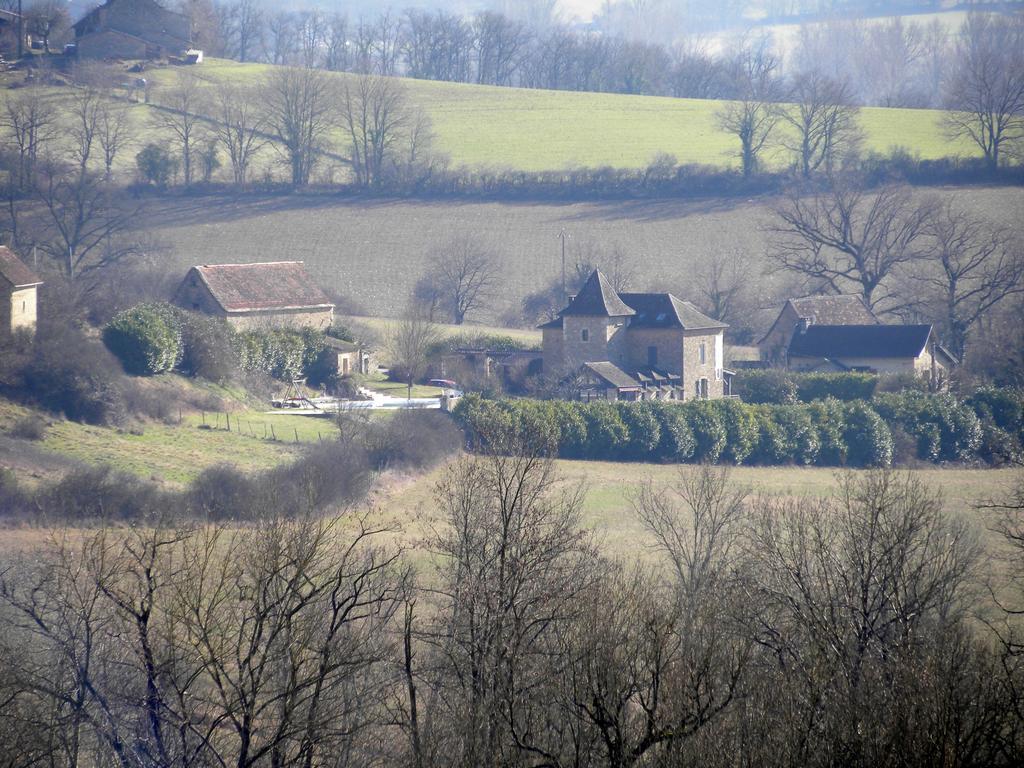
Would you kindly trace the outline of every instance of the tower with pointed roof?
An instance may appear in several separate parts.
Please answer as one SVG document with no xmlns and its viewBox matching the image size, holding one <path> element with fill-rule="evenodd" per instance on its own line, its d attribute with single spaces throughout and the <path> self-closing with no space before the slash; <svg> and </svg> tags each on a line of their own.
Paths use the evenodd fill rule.
<svg viewBox="0 0 1024 768">
<path fill-rule="evenodd" d="M 629 399 L 667 396 L 673 399 L 684 397 L 721 397 L 726 391 L 723 353 L 725 324 L 708 317 L 691 304 L 668 293 L 618 293 L 600 270 L 595 270 L 555 320 L 542 325 L 544 372 L 553 379 L 577 374 L 594 381 L 600 396 Z"/>
</svg>

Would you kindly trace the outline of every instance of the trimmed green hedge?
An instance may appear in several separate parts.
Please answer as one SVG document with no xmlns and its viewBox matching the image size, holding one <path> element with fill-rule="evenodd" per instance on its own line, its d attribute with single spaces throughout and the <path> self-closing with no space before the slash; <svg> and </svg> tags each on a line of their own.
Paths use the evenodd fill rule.
<svg viewBox="0 0 1024 768">
<path fill-rule="evenodd" d="M 714 462 L 832 466 L 883 466 L 892 462 L 894 441 L 884 420 L 865 403 L 845 404 L 835 400 L 788 406 L 750 405 L 734 400 L 693 401 L 684 403 L 645 402 L 633 403 L 515 400 L 488 400 L 473 394 L 463 397 L 454 413 L 473 443 L 487 443 L 489 436 L 502 435 L 507 429 L 534 429 L 562 457 L 619 461 Z"/>
<path fill-rule="evenodd" d="M 178 310 L 169 304 L 159 303 L 138 304 L 117 314 L 104 329 L 103 338 L 106 345 L 114 355 L 118 357 L 127 372 L 136 375 L 151 375 L 173 370 L 181 361 L 184 353 L 181 323 L 178 316 Z"/>
<path fill-rule="evenodd" d="M 150 375 L 177 369 L 184 373 L 219 381 L 230 378 L 237 370 L 265 373 L 281 381 L 306 376 L 313 384 L 325 380 L 332 371 L 325 354 L 327 348 L 324 334 L 313 329 L 285 329 L 253 330 L 236 333 L 225 321 L 186 311 L 166 303 L 138 304 L 116 315 L 103 331 L 104 343 L 121 361 L 127 372 L 137 375 Z"/>
<path fill-rule="evenodd" d="M 733 391 L 746 403 L 779 405 L 811 402 L 831 398 L 846 402 L 873 399 L 879 378 L 873 374 L 852 372 L 844 373 L 802 373 L 777 370 L 740 370 L 733 380 Z"/>
</svg>

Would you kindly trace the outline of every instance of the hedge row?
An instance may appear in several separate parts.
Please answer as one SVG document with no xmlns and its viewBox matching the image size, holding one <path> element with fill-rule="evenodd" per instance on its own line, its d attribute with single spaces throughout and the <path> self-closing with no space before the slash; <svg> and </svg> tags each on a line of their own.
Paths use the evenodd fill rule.
<svg viewBox="0 0 1024 768">
<path fill-rule="evenodd" d="M 879 378 L 873 374 L 852 372 L 844 373 L 800 373 L 778 370 L 742 370 L 736 373 L 733 384 L 733 392 L 741 397 L 744 402 L 759 404 L 793 404 L 831 398 L 846 402 L 873 399 Z"/>
<path fill-rule="evenodd" d="M 312 329 L 293 330 L 279 329 L 236 332 L 224 321 L 189 312 L 165 303 L 148 303 L 137 305 L 116 315 L 105 328 L 103 336 L 105 344 L 121 361 L 126 371 L 136 375 L 151 375 L 175 370 L 213 380 L 226 380 L 238 371 L 261 372 L 283 381 L 303 376 L 320 380 L 329 374 L 329 366 L 325 357 L 326 343 L 324 335 Z"/>
<path fill-rule="evenodd" d="M 1019 455 L 1024 429 L 1021 393 L 987 391 L 968 404 L 949 395 L 931 395 L 913 392 L 881 396 L 873 403 L 858 401 L 844 403 L 832 397 L 806 404 L 778 405 L 748 404 L 733 400 L 695 401 L 683 403 L 640 402 L 633 403 L 515 400 L 486 400 L 472 394 L 463 398 L 454 413 L 473 441 L 482 443 L 505 430 L 525 431 L 545 442 L 561 457 L 622 461 L 711 462 L 727 461 L 734 464 L 845 466 L 886 466 L 895 460 L 962 461 L 978 459 L 993 462 Z M 979 417 L 974 408 L 983 404 L 993 416 Z M 903 438 L 908 436 L 913 440 L 908 454 Z"/>
</svg>

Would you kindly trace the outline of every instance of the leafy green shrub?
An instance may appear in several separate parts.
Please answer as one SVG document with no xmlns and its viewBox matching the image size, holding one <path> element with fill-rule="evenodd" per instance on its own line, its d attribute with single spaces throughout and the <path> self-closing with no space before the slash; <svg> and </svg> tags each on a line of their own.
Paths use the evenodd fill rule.
<svg viewBox="0 0 1024 768">
<path fill-rule="evenodd" d="M 308 333 L 284 329 L 252 330 L 238 334 L 236 341 L 236 349 L 241 369 L 250 372 L 260 372 L 285 381 L 303 376 L 310 361 L 314 361 L 323 349 L 324 343 L 322 337 L 314 355 L 307 345 L 316 338 Z"/>
<path fill-rule="evenodd" d="M 846 463 L 847 448 L 844 438 L 844 434 L 846 421 L 845 408 L 840 402 L 834 399 L 824 399 L 807 405 L 807 411 L 817 434 L 818 453 L 816 459 L 817 464 L 823 466 L 840 466 Z"/>
<path fill-rule="evenodd" d="M 855 402 L 846 406 L 843 439 L 847 449 L 846 460 L 851 466 L 864 467 L 888 466 L 892 463 L 893 449 L 892 435 L 886 423 L 870 406 L 862 402 Z"/>
<path fill-rule="evenodd" d="M 104 329 L 103 338 L 107 348 L 117 356 L 127 372 L 137 375 L 150 375 L 173 370 L 182 359 L 183 349 L 181 324 L 176 310 L 171 305 L 160 303 L 138 305 L 118 313 Z"/>
<path fill-rule="evenodd" d="M 162 189 L 166 188 L 178 172 L 179 164 L 178 160 L 163 147 L 154 143 L 149 143 L 136 156 L 136 165 L 142 179 Z"/>
<path fill-rule="evenodd" d="M 875 399 L 874 406 L 878 413 L 890 423 L 900 425 L 908 434 L 917 437 L 917 456 L 928 461 L 959 461 L 971 458 L 980 446 L 982 437 L 981 423 L 973 410 L 946 393 L 932 395 L 910 391 L 897 394 L 881 394 Z"/>
<path fill-rule="evenodd" d="M 629 432 L 618 411 L 612 403 L 605 401 L 595 401 L 588 404 L 582 411 L 587 427 L 587 444 L 585 455 L 590 458 L 612 459 L 620 454 L 630 437 Z"/>
<path fill-rule="evenodd" d="M 742 464 L 757 447 L 759 440 L 759 431 L 758 424 L 753 411 L 747 406 L 735 400 L 719 400 L 714 402 L 720 413 L 726 432 L 726 443 L 722 456 L 736 464 Z"/>
<path fill-rule="evenodd" d="M 977 416 L 982 420 L 989 419 L 996 426 L 1019 438 L 1024 440 L 1024 390 L 1013 388 L 981 388 L 965 400 L 966 404 L 973 409 Z"/>
<path fill-rule="evenodd" d="M 554 417 L 559 434 L 559 454 L 569 458 L 581 458 L 584 454 L 585 447 L 588 443 L 587 421 L 584 416 L 582 404 L 569 401 L 545 401 L 551 403 L 554 413 Z"/>
<path fill-rule="evenodd" d="M 741 370 L 737 372 L 733 382 L 733 390 L 745 403 L 758 404 L 789 404 L 797 402 L 797 386 L 791 374 L 785 371 L 771 369 L 767 370 Z"/>
<path fill-rule="evenodd" d="M 721 414 L 711 401 L 694 401 L 687 406 L 689 424 L 696 442 L 694 457 L 696 461 L 713 463 L 718 461 L 726 446 L 728 436 Z"/>
<path fill-rule="evenodd" d="M 686 411 L 683 406 L 664 403 L 654 403 L 654 412 L 658 420 L 660 428 L 660 442 L 656 452 L 660 459 L 672 462 L 684 462 L 692 458 L 697 446 L 695 437 L 688 421 Z"/>
<path fill-rule="evenodd" d="M 660 442 L 660 424 L 650 404 L 646 402 L 621 402 L 617 404 L 620 418 L 626 426 L 628 431 L 628 440 L 624 450 L 624 456 L 629 459 L 640 460 L 651 460 L 656 458 L 655 454 Z"/>
<path fill-rule="evenodd" d="M 223 320 L 193 312 L 179 311 L 180 324 L 182 336 L 183 354 L 178 366 L 183 373 L 192 376 L 196 376 L 215 382 L 223 382 L 232 379 L 240 367 L 236 342 L 236 334 L 231 326 Z"/>
<path fill-rule="evenodd" d="M 827 398 L 832 398 L 847 402 L 857 400 L 872 400 L 879 380 L 878 376 L 872 374 L 856 372 L 845 372 L 843 373 L 809 373 L 795 375 L 795 381 L 797 392 L 797 398 L 802 402 L 810 402 Z"/>
</svg>

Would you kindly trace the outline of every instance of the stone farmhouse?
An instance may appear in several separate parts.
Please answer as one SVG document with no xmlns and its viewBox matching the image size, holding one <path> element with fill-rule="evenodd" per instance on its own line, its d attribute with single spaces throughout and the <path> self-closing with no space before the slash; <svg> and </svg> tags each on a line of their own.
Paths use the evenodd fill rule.
<svg viewBox="0 0 1024 768">
<path fill-rule="evenodd" d="M 949 370 L 957 365 L 955 358 L 939 344 L 932 325 L 884 325 L 859 296 L 841 295 L 837 296 L 812 296 L 787 300 L 768 332 L 759 342 L 762 364 L 772 367 L 781 367 L 797 371 L 860 371 L 883 374 L 917 374 L 937 383 L 945 379 Z"/>
<path fill-rule="evenodd" d="M 38 276 L 28 267 L 6 246 L 0 246 L 0 339 L 9 338 L 19 331 L 34 333 L 37 321 L 37 298 L 38 288 L 42 283 Z"/>
<path fill-rule="evenodd" d="M 180 54 L 191 47 L 191 22 L 188 16 L 167 9 L 153 0 L 110 0 L 92 10 L 74 25 L 77 56 L 84 58 L 154 59 Z"/>
<path fill-rule="evenodd" d="M 931 325 L 812 325 L 801 328 L 794 336 L 788 348 L 788 369 L 796 371 L 825 371 L 830 372 L 859 371 L 883 374 L 913 374 L 927 378 L 934 383 L 945 381 L 949 372 L 957 363 L 954 357 L 938 343 Z"/>
<path fill-rule="evenodd" d="M 184 308 L 224 318 L 238 330 L 266 327 L 329 329 L 333 322 L 334 304 L 308 274 L 302 261 L 240 264 L 201 265 L 190 268 L 175 295 L 175 303 Z"/>
<path fill-rule="evenodd" d="M 727 325 L 703 314 L 695 306 L 668 293 L 620 293 L 615 291 L 602 273 L 595 269 L 579 292 L 556 319 L 541 326 L 543 343 L 543 370 L 546 375 L 573 381 L 577 396 L 583 399 L 604 399 L 615 400 L 719 398 L 730 394 L 730 372 L 724 369 L 724 331 Z"/>
<path fill-rule="evenodd" d="M 880 321 L 859 295 L 839 295 L 835 296 L 809 296 L 787 300 L 776 319 L 766 334 L 758 343 L 762 361 L 771 366 L 785 366 L 790 343 L 799 328 L 813 324 L 822 325 L 879 325 Z"/>
</svg>

